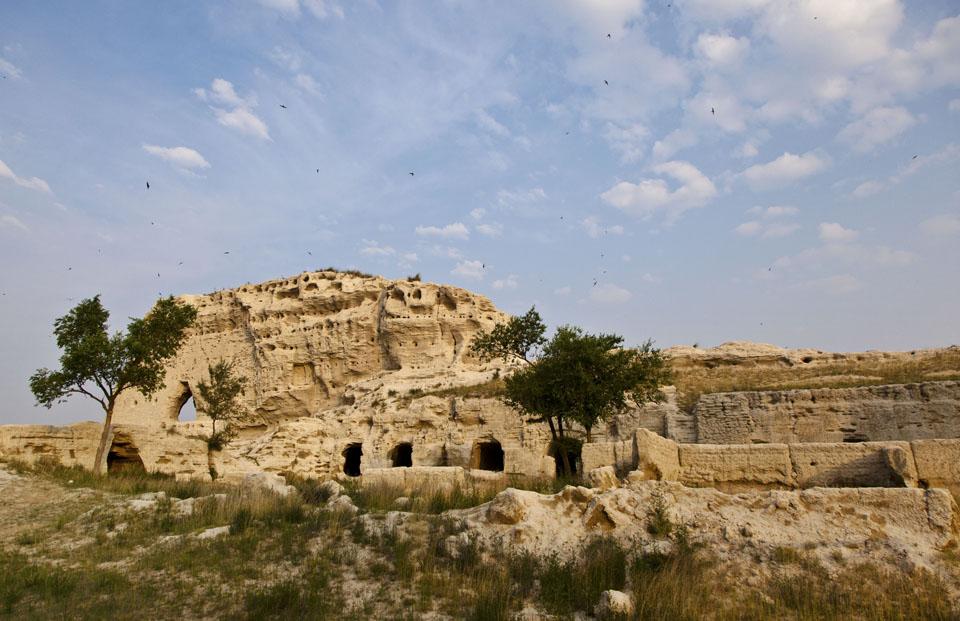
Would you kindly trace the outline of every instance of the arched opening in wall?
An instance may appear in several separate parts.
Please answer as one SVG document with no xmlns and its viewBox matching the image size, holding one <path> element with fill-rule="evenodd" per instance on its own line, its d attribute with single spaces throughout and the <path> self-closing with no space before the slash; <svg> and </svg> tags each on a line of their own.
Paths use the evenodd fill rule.
<svg viewBox="0 0 960 621">
<path fill-rule="evenodd" d="M 570 438 L 563 438 L 552 443 L 548 454 L 554 458 L 556 475 L 559 478 L 576 476 L 581 471 L 581 451 L 582 443 L 578 440 Z"/>
<path fill-rule="evenodd" d="M 107 456 L 107 469 L 108 473 L 128 472 L 145 472 L 146 470 L 137 448 L 131 439 L 126 434 L 120 433 L 116 433 Z"/>
<path fill-rule="evenodd" d="M 471 455 L 471 468 L 477 469 L 501 472 L 504 470 L 504 452 L 500 443 L 495 440 L 484 440 L 474 444 Z"/>
<path fill-rule="evenodd" d="M 177 407 L 173 418 L 179 422 L 189 421 L 193 421 L 197 420 L 197 414 L 195 402 L 192 392 L 187 382 L 181 380 L 180 385 L 181 388 L 179 397 L 176 403 Z"/>
<path fill-rule="evenodd" d="M 393 467 L 412 467 L 412 457 L 413 447 L 412 443 L 405 442 L 397 445 L 387 453 Z"/>
<path fill-rule="evenodd" d="M 347 446 L 342 453 L 344 460 L 343 467 L 343 471 L 347 476 L 354 477 L 361 476 L 362 443 L 354 443 Z"/>
</svg>

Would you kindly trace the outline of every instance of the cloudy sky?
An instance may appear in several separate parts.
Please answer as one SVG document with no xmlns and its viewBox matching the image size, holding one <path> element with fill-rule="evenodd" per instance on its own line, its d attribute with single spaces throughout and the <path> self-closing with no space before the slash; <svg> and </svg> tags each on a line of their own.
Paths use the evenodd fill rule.
<svg viewBox="0 0 960 621">
<path fill-rule="evenodd" d="M 142 315 L 160 293 L 200 293 L 332 265 L 399 277 L 413 274 L 482 292 L 507 311 L 522 312 L 535 302 L 550 325 L 572 323 L 666 346 L 742 339 L 837 350 L 904 349 L 960 343 L 960 8 L 956 1 L 834 0 L 575 0 L 398 2 L 307 0 L 141 3 L 91 2 L 7 2 L 0 5 L 0 338 L 0 422 L 60 421 L 99 416 L 90 402 L 48 412 L 34 408 L 25 382 L 35 368 L 57 364 L 51 322 L 82 298 L 100 292 L 120 327 L 124 317 Z"/>
</svg>

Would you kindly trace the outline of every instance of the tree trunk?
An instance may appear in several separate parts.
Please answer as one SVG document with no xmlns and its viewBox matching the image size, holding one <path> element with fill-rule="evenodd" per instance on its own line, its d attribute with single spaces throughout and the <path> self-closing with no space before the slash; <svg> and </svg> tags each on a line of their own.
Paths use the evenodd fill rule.
<svg viewBox="0 0 960 621">
<path fill-rule="evenodd" d="M 102 466 L 107 448 L 107 443 L 110 437 L 112 418 L 114 406 L 114 402 L 110 400 L 106 409 L 106 416 L 93 467 L 93 472 L 99 475 L 102 471 Z"/>
</svg>

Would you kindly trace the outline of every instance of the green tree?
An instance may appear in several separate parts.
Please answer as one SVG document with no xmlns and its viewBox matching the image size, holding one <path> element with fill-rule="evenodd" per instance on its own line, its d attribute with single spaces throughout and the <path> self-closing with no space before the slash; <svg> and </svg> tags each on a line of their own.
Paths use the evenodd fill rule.
<svg viewBox="0 0 960 621">
<path fill-rule="evenodd" d="M 528 364 L 517 370 L 505 380 L 508 403 L 526 415 L 529 422 L 546 422 L 551 432 L 553 452 L 559 456 L 565 475 L 574 472 L 568 456 L 579 444 L 579 439 L 570 436 L 570 423 L 580 424 L 590 442 L 593 427 L 627 408 L 629 401 L 639 404 L 663 399 L 659 387 L 669 381 L 669 373 L 662 355 L 649 341 L 637 348 L 623 348 L 623 337 L 612 334 L 587 334 L 577 327 L 562 326 L 548 342 L 544 336 L 545 326 L 534 308 L 525 315 L 496 326 L 488 333 L 482 332 L 473 340 L 472 349 L 481 359 L 523 360 Z"/>
<path fill-rule="evenodd" d="M 212 431 L 207 440 L 209 450 L 220 450 L 235 437 L 236 432 L 233 423 L 244 416 L 245 408 L 240 399 L 246 385 L 246 377 L 235 375 L 233 363 L 222 360 L 213 365 L 208 365 L 209 382 L 201 381 L 197 387 L 197 409 L 212 420 Z M 222 422 L 221 430 L 217 429 L 217 422 Z"/>
<path fill-rule="evenodd" d="M 75 394 L 84 395 L 98 402 L 105 412 L 105 420 L 93 467 L 94 472 L 100 472 L 110 433 L 113 413 L 117 398 L 126 390 L 133 389 L 148 397 L 163 388 L 164 364 L 178 351 L 197 315 L 196 308 L 168 297 L 160 299 L 142 319 L 131 318 L 125 332 L 108 333 L 109 312 L 103 307 L 98 296 L 82 301 L 65 315 L 55 320 L 54 329 L 58 348 L 62 351 L 59 370 L 38 369 L 30 378 L 30 387 L 39 405 L 49 408 Z"/>
</svg>

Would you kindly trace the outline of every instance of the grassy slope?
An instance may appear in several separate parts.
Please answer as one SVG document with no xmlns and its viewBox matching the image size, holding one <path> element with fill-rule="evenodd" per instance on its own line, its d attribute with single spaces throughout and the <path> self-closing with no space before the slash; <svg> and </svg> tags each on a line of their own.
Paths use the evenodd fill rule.
<svg viewBox="0 0 960 621">
<path fill-rule="evenodd" d="M 638 605 L 636 619 L 854 619 L 958 619 L 941 581 L 923 571 L 891 573 L 871 566 L 856 566 L 831 577 L 802 551 L 784 549 L 770 568 L 769 578 L 754 587 L 742 583 L 737 566 L 723 566 L 692 542 L 696 534 L 663 522 L 663 516 L 652 513 L 650 526 L 675 543 L 668 555 L 637 555 L 608 539 L 596 538 L 578 560 L 538 559 L 503 551 L 489 555 L 462 534 L 464 526 L 444 516 L 423 514 L 411 538 L 388 530 L 377 536 L 367 531 L 360 518 L 324 509 L 326 494 L 315 482 L 294 481 L 301 494 L 287 498 L 203 484 L 184 488 L 171 479 L 130 475 L 98 477 L 72 469 L 45 466 L 27 476 L 101 489 L 103 497 L 89 512 L 43 523 L 16 541 L 0 542 L 0 618 L 160 619 L 194 617 L 252 619 L 418 619 L 431 612 L 459 619 L 507 619 L 518 610 L 531 605 L 558 618 L 570 618 L 575 610 L 591 610 L 603 589 L 631 590 Z M 179 516 L 170 500 L 138 513 L 123 508 L 131 492 L 158 490 L 195 497 L 223 492 L 223 501 L 201 500 L 193 516 Z M 463 489 L 443 500 L 430 490 L 406 495 L 426 510 L 468 505 L 486 499 L 488 494 Z M 349 490 L 363 512 L 380 521 L 401 489 Z M 232 532 L 214 540 L 200 540 L 190 536 L 209 527 L 229 524 Z"/>
</svg>

